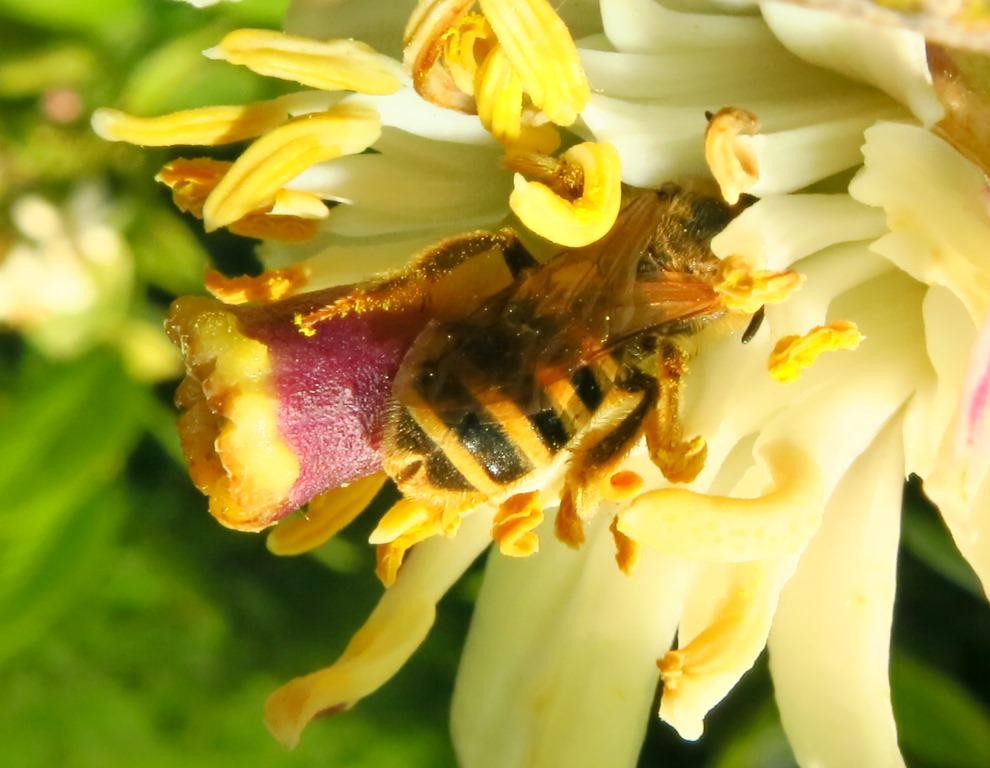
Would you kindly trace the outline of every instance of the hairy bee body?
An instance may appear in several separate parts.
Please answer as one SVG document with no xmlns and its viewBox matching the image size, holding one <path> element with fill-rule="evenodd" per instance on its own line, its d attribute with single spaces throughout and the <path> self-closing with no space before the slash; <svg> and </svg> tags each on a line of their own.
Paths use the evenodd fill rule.
<svg viewBox="0 0 990 768">
<path fill-rule="evenodd" d="M 737 214 L 712 191 L 669 184 L 659 190 L 636 191 L 608 236 L 589 247 L 565 250 L 545 263 L 516 268 L 511 284 L 462 316 L 429 323 L 407 354 L 393 387 L 394 402 L 387 417 L 383 444 L 384 466 L 405 496 L 431 506 L 467 510 L 483 503 L 500 502 L 521 487 L 539 484 L 542 472 L 568 461 L 567 485 L 573 492 L 612 469 L 645 434 L 653 459 L 672 480 L 690 480 L 697 468 L 676 468 L 667 456 L 684 444 L 679 433 L 677 392 L 688 358 L 682 342 L 726 313 L 714 286 L 719 261 L 710 250 L 710 240 Z"/>
</svg>

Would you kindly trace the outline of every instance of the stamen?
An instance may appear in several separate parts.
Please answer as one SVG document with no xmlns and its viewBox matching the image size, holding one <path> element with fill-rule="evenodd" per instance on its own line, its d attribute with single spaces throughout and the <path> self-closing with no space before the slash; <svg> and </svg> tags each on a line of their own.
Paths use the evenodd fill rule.
<svg viewBox="0 0 990 768">
<path fill-rule="evenodd" d="M 377 689 L 397 673 L 424 640 L 434 620 L 436 604 L 441 597 L 489 543 L 488 530 L 490 519 L 482 514 L 468 518 L 455 543 L 442 538 L 422 543 L 422 557 L 412 558 L 392 588 L 385 593 L 365 624 L 353 638 L 340 658 L 330 667 L 296 679 L 276 691 L 265 704 L 265 720 L 270 730 L 284 745 L 295 746 L 305 725 L 316 716 L 340 711 L 348 708 Z"/>
<path fill-rule="evenodd" d="M 415 91 L 427 101 L 442 107 L 470 114 L 475 113 L 475 103 L 470 91 L 461 88 L 451 71 L 441 63 L 450 30 L 458 30 L 463 19 L 467 17 L 474 0 L 420 0 L 409 20 L 404 31 L 403 65 L 412 76 Z"/>
<path fill-rule="evenodd" d="M 371 502 L 383 486 L 387 478 L 383 472 L 360 479 L 347 486 L 329 490 L 313 498 L 309 503 L 306 511 L 283 521 L 269 534 L 266 543 L 268 550 L 276 555 L 285 556 L 298 555 L 312 550 L 324 544 L 353 521 Z"/>
<path fill-rule="evenodd" d="M 535 181 L 528 181 L 517 173 L 509 201 L 510 207 L 524 225 L 540 236 L 567 247 L 580 247 L 596 241 L 606 234 L 615 222 L 621 204 L 621 162 L 618 153 L 611 144 L 586 142 L 572 147 L 562 155 L 552 174 L 548 174 Z M 570 197 L 571 180 L 580 173 L 580 196 Z M 516 161 L 510 156 L 506 160 L 510 164 Z"/>
<path fill-rule="evenodd" d="M 590 92 L 590 87 L 573 40 L 567 27 L 547 0 L 479 0 L 479 4 L 531 101 L 555 124 L 565 126 L 572 124 L 587 102 Z"/>
<path fill-rule="evenodd" d="M 804 277 L 792 270 L 779 272 L 768 270 L 752 270 L 744 257 L 737 255 L 732 255 L 722 260 L 719 266 L 719 273 L 713 289 L 721 295 L 723 303 L 728 309 L 753 314 L 766 304 L 781 303 L 803 284 Z"/>
<path fill-rule="evenodd" d="M 725 596 L 714 617 L 706 627 L 681 648 L 669 651 L 657 662 L 664 684 L 659 713 L 660 717 L 674 727 L 683 738 L 692 740 L 701 737 L 704 716 L 727 694 L 764 648 L 782 583 L 792 569 L 777 563 L 756 562 L 731 567 L 729 580 L 724 589 Z"/>
<path fill-rule="evenodd" d="M 456 85 L 464 94 L 475 95 L 475 83 L 478 76 L 479 62 L 484 61 L 496 42 L 494 34 L 486 19 L 480 13 L 472 12 L 461 19 L 443 34 L 442 60 Z"/>
<path fill-rule="evenodd" d="M 374 531 L 369 535 L 369 543 L 376 545 L 387 544 L 435 519 L 436 515 L 434 511 L 422 504 L 407 498 L 403 498 L 396 503 L 383 515 Z"/>
<path fill-rule="evenodd" d="M 512 496 L 500 505 L 494 518 L 491 534 L 494 541 L 498 542 L 501 553 L 508 556 L 517 557 L 529 556 L 539 550 L 539 542 L 537 534 L 532 531 L 544 520 L 543 508 L 539 490 Z"/>
<path fill-rule="evenodd" d="M 478 116 L 482 124 L 498 142 L 504 145 L 512 145 L 518 142 L 522 129 L 521 117 L 523 105 L 523 91 L 522 84 L 501 46 L 495 46 L 484 60 L 478 72 L 476 98 Z"/>
<path fill-rule="evenodd" d="M 283 269 L 267 271 L 257 276 L 240 276 L 229 278 L 214 270 L 208 270 L 205 277 L 205 287 L 213 296 L 227 304 L 237 305 L 252 302 L 261 302 L 266 303 L 279 300 L 298 293 L 308 283 L 308 270 L 303 264 L 297 264 Z"/>
<path fill-rule="evenodd" d="M 743 109 L 728 107 L 721 110 L 710 118 L 705 135 L 705 155 L 707 163 L 721 190 L 723 198 L 731 205 L 737 203 L 741 195 L 759 180 L 759 171 L 756 152 L 752 144 L 752 138 L 759 130 L 759 123 L 755 115 Z"/>
<path fill-rule="evenodd" d="M 316 221 L 326 217 L 328 210 L 322 200 L 308 192 L 281 189 L 275 193 L 275 200 L 270 211 L 263 208 L 249 212 L 227 226 L 233 233 L 245 236 L 292 242 L 302 242 L 314 236 L 317 230 Z M 232 163 L 203 158 L 189 160 L 180 158 L 164 166 L 155 178 L 172 189 L 173 201 L 179 209 L 202 219 L 206 200 L 232 166 Z"/>
<path fill-rule="evenodd" d="M 203 52 L 206 57 L 245 66 L 259 74 L 300 83 L 307 86 L 328 91 L 346 90 L 375 95 L 386 95 L 396 92 L 401 86 L 401 68 L 393 59 L 378 53 L 367 44 L 354 40 L 334 40 L 323 42 L 270 30 L 252 29 L 239 29 L 227 34 L 217 46 Z"/>
<path fill-rule="evenodd" d="M 114 109 L 101 108 L 94 111 L 90 122 L 94 132 L 107 141 L 122 141 L 143 146 L 166 146 L 183 145 L 214 146 L 236 142 L 265 134 L 284 122 L 289 116 L 283 100 L 277 99 L 238 106 L 214 106 L 177 112 L 149 118 L 136 117 Z"/>
<path fill-rule="evenodd" d="M 613 517 L 609 529 L 612 534 L 615 543 L 616 551 L 615 556 L 616 562 L 621 572 L 627 576 L 630 576 L 638 561 L 640 553 L 640 545 L 627 536 L 619 531 L 617 525 L 617 518 Z"/>
<path fill-rule="evenodd" d="M 799 378 L 804 370 L 812 366 L 819 356 L 826 352 L 841 350 L 854 350 L 864 338 L 854 323 L 846 321 L 834 321 L 824 326 L 817 326 L 803 336 L 792 335 L 779 339 L 767 362 L 770 373 L 774 378 L 783 383 L 794 381 Z"/>
<path fill-rule="evenodd" d="M 762 452 L 763 460 L 773 480 L 760 496 L 753 498 L 736 498 L 701 494 L 678 488 L 667 488 L 642 494 L 618 515 L 618 530 L 640 543 L 661 551 L 696 560 L 712 562 L 742 562 L 789 554 L 799 551 L 817 531 L 824 506 L 823 480 L 820 469 L 803 450 L 785 441 L 766 445 Z"/>
<path fill-rule="evenodd" d="M 377 112 L 368 106 L 345 103 L 336 105 L 323 113 L 303 115 L 288 122 L 255 141 L 234 164 L 209 196 L 203 208 L 205 228 L 209 231 L 231 224 L 256 209 L 269 207 L 274 204 L 276 193 L 290 181 L 312 165 L 341 156 L 361 153 L 380 137 L 381 126 Z"/>
</svg>

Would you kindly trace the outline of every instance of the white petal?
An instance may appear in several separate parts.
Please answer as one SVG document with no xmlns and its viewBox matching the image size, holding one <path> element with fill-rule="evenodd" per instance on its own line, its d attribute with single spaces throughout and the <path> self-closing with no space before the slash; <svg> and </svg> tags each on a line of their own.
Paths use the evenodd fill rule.
<svg viewBox="0 0 990 768">
<path fill-rule="evenodd" d="M 466 768 L 560 766 L 589 768 L 635 766 L 657 682 L 656 658 L 669 646 L 680 613 L 688 565 L 647 551 L 630 578 L 621 574 L 615 564 L 606 515 L 599 512 L 587 542 L 576 552 L 556 541 L 548 524 L 541 531 L 541 552 L 527 559 L 510 559 L 492 552 L 453 694 L 452 730 L 460 763 Z"/>
<path fill-rule="evenodd" d="M 987 187 L 982 173 L 945 142 L 919 127 L 884 122 L 867 130 L 864 149 L 865 166 L 850 185 L 850 194 L 859 201 L 884 208 L 891 233 L 877 241 L 874 248 L 912 276 L 927 283 L 947 286 L 961 298 L 975 323 L 980 323 L 990 307 L 990 252 L 986 245 L 990 240 L 990 214 L 987 209 Z"/>
<path fill-rule="evenodd" d="M 899 530 L 899 515 L 904 472 L 900 419 L 894 419 L 843 478 L 829 502 L 822 527 L 801 560 L 797 572 L 783 591 L 769 640 L 770 668 L 782 721 L 798 762 L 803 766 L 892 768 L 904 764 L 898 749 L 887 674 Z"/>
<path fill-rule="evenodd" d="M 780 41 L 797 55 L 809 62 L 875 86 L 909 108 L 922 123 L 930 126 L 942 118 L 943 109 L 935 97 L 927 62 L 924 38 L 916 32 L 891 26 L 885 27 L 846 17 L 830 11 L 820 11 L 778 2 L 765 2 L 760 5 L 765 19 Z"/>
<path fill-rule="evenodd" d="M 631 52 L 665 51 L 693 48 L 719 48 L 761 47 L 773 41 L 772 36 L 760 19 L 753 17 L 734 17 L 717 14 L 680 12 L 666 8 L 654 0 L 603 0 L 602 5 L 602 17 L 605 32 L 612 44 L 620 51 Z"/>
</svg>

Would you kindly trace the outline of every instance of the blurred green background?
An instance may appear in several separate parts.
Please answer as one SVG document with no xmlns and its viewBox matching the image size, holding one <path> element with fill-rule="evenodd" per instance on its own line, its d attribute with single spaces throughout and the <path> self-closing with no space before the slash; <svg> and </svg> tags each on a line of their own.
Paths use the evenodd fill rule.
<svg viewBox="0 0 990 768">
<path fill-rule="evenodd" d="M 236 103 L 274 96 L 278 85 L 238 68 L 206 60 L 199 54 L 236 26 L 278 27 L 288 0 L 246 0 L 201 10 L 170 0 L 0 0 L 0 765 L 30 768 L 105 766 L 452 766 L 445 721 L 456 665 L 481 572 L 476 566 L 445 600 L 430 640 L 394 682 L 349 713 L 311 725 L 297 750 L 288 753 L 270 738 L 261 721 L 263 699 L 280 683 L 332 661 L 380 594 L 366 540 L 372 516 L 314 556 L 280 561 L 266 552 L 263 538 L 223 530 L 206 513 L 204 499 L 189 485 L 178 449 L 171 398 L 179 371 L 177 358 L 159 331 L 163 314 L 174 295 L 201 292 L 202 271 L 212 261 L 231 269 L 251 267 L 250 243 L 222 234 L 208 237 L 173 209 L 168 192 L 151 180 L 167 153 L 102 142 L 89 132 L 90 111 L 106 104 L 147 116 L 209 103 Z M 902 745 L 911 766 L 990 766 L 990 610 L 931 509 L 912 491 L 906 506 L 892 675 Z M 763 662 L 711 717 L 705 740 L 684 745 L 660 722 L 652 723 L 640 764 L 732 768 L 793 765 L 778 723 Z"/>
</svg>

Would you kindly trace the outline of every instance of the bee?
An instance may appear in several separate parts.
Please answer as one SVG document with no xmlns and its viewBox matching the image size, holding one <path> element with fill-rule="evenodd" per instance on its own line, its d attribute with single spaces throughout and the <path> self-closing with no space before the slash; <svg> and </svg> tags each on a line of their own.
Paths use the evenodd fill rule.
<svg viewBox="0 0 990 768">
<path fill-rule="evenodd" d="M 457 237 L 424 254 L 410 269 L 348 297 L 345 305 L 318 311 L 303 319 L 309 325 L 336 313 L 419 302 L 431 319 L 415 339 L 396 375 L 382 435 L 383 467 L 405 497 L 431 508 L 461 514 L 485 504 L 499 504 L 521 490 L 538 485 L 555 468 L 565 465 L 560 515 L 584 519 L 601 496 L 597 490 L 644 437 L 652 461 L 670 482 L 691 482 L 704 465 L 706 449 L 704 438 L 683 436 L 679 418 L 680 394 L 690 355 L 687 341 L 728 314 L 715 287 L 719 263 L 709 242 L 751 199 L 729 207 L 713 186 L 703 182 L 669 183 L 656 190 L 625 190 L 624 205 L 611 231 L 591 246 L 565 249 L 541 264 L 509 229 Z M 477 273 L 480 260 L 494 261 L 504 278 L 483 281 L 490 288 L 469 287 L 453 275 Z M 461 304 L 445 297 L 459 292 Z"/>
</svg>

